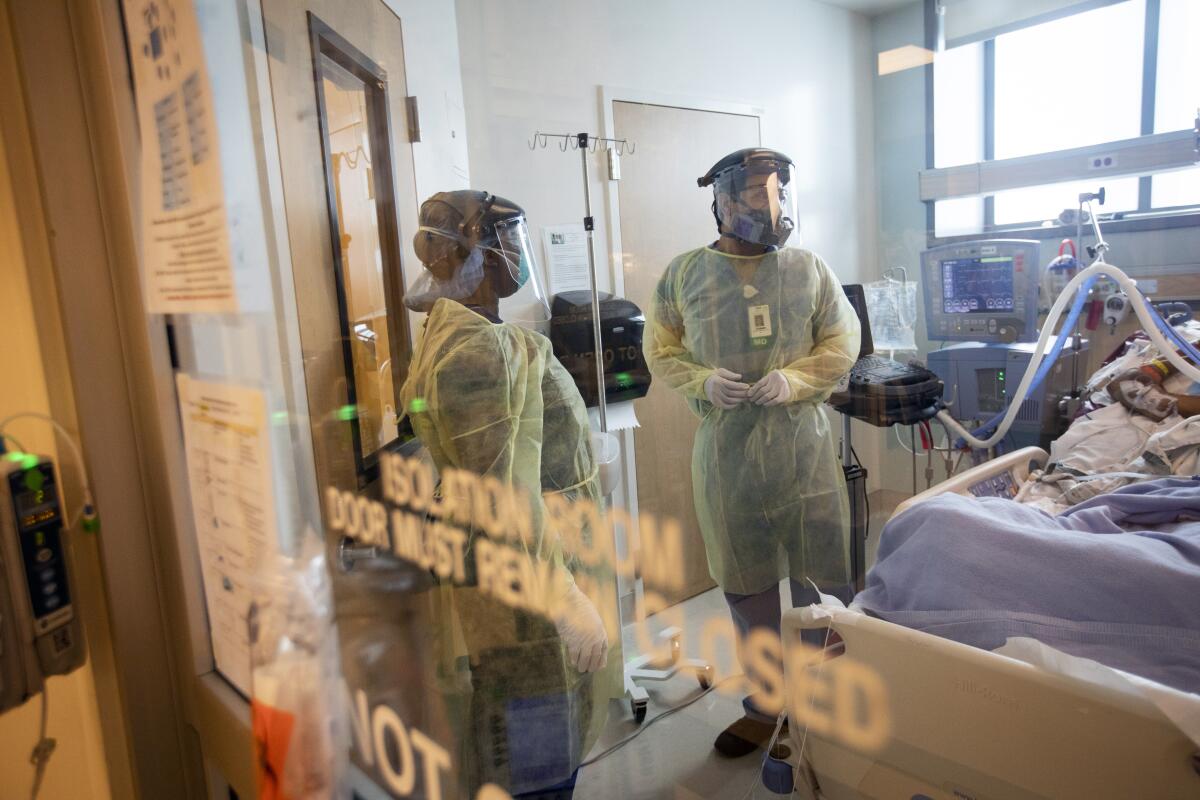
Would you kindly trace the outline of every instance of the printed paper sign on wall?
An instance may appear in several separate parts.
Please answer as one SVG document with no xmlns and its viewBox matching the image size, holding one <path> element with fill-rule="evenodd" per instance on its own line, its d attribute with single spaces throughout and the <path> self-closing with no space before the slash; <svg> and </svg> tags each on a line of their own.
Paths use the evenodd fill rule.
<svg viewBox="0 0 1200 800">
<path fill-rule="evenodd" d="M 142 229 L 147 309 L 153 313 L 224 312 L 238 311 L 232 271 L 213 102 L 195 12 L 190 0 L 124 0 L 129 55 L 132 62 L 142 146 Z"/>
</svg>

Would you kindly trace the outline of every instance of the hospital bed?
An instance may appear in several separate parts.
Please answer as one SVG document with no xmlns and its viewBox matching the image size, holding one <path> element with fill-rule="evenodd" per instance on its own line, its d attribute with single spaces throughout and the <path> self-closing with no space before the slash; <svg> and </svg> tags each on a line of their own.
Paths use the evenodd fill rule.
<svg viewBox="0 0 1200 800">
<path fill-rule="evenodd" d="M 803 686 L 809 694 L 791 697 L 790 745 L 801 761 L 797 793 L 832 800 L 867 798 L 954 800 L 999 800 L 1003 798 L 1200 798 L 1200 746 L 1173 724 L 1146 695 L 1126 686 L 1098 684 L 871 617 L 856 610 L 823 605 L 789 610 L 784 615 L 782 633 L 785 653 L 800 645 L 800 630 L 830 628 L 841 637 L 840 655 L 818 666 L 798 666 L 793 657 L 784 658 L 790 690 Z M 1013 497 L 1032 469 L 1044 464 L 1048 455 L 1040 448 L 1024 448 L 976 467 L 902 503 L 897 513 L 941 493 Z M 834 664 L 841 659 L 877 678 L 884 697 L 849 714 L 832 714 L 831 703 L 854 696 L 838 692 Z M 854 715 L 875 715 L 873 724 L 886 724 L 889 732 L 877 750 L 866 752 L 834 725 L 806 726 L 806 719 L 855 719 Z M 1200 722 L 1200 699 L 1161 687 L 1171 700 Z M 827 711 L 825 717 L 805 717 L 814 708 Z M 824 679 L 813 670 L 830 670 Z"/>
</svg>

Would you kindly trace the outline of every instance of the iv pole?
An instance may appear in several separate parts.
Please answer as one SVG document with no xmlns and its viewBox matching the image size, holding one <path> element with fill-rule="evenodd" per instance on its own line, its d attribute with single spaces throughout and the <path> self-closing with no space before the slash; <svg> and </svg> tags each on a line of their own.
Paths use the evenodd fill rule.
<svg viewBox="0 0 1200 800">
<path fill-rule="evenodd" d="M 604 368 L 596 262 L 594 251 L 594 219 L 592 215 L 589 154 L 597 152 L 601 146 L 615 151 L 617 156 L 634 152 L 636 146 L 628 140 L 594 136 L 586 133 L 570 134 L 545 134 L 538 131 L 529 143 L 530 149 L 545 148 L 549 138 L 561 139 L 559 150 L 565 153 L 569 147 L 580 151 L 584 184 L 585 216 L 583 222 L 587 238 L 594 348 L 600 428 L 602 433 L 608 433 L 607 425 Z M 665 661 L 653 653 L 643 654 L 632 659 L 624 665 L 624 683 L 636 724 L 645 721 L 648 705 L 648 693 L 637 681 L 665 681 L 682 671 L 694 672 L 701 687 L 706 690 L 714 684 L 714 668 L 702 659 L 682 658 L 681 629 L 671 626 L 660 632 L 658 638 L 669 645 L 669 653 Z"/>
<path fill-rule="evenodd" d="M 604 372 L 604 360 L 601 333 L 600 310 L 596 264 L 594 252 L 594 219 L 592 215 L 590 177 L 590 166 L 588 162 L 589 148 L 589 134 L 580 132 L 577 136 L 577 143 L 582 161 L 585 204 L 585 215 L 583 221 L 587 239 L 587 249 L 591 290 L 591 303 L 593 330 L 593 340 L 600 432 L 608 433 L 606 411 L 606 390 Z"/>
</svg>

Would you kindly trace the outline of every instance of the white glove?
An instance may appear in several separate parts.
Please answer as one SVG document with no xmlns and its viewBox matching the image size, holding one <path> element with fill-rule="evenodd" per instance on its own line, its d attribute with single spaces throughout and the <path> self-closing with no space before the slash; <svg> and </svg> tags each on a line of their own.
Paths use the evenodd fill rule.
<svg viewBox="0 0 1200 800">
<path fill-rule="evenodd" d="M 772 370 L 751 387 L 748 394 L 748 399 L 757 405 L 764 406 L 773 406 L 785 403 L 791 398 L 791 387 L 784 374 L 779 370 Z"/>
<path fill-rule="evenodd" d="M 719 408 L 727 410 L 734 408 L 746 400 L 749 385 L 740 382 L 741 375 L 722 368 L 717 368 L 704 384 L 705 393 L 710 402 Z"/>
<path fill-rule="evenodd" d="M 594 672 L 606 666 L 608 644 L 607 635 L 599 613 L 589 598 L 572 583 L 569 590 L 561 600 L 554 614 L 554 624 L 560 636 L 566 645 L 569 662 L 583 673 Z"/>
</svg>

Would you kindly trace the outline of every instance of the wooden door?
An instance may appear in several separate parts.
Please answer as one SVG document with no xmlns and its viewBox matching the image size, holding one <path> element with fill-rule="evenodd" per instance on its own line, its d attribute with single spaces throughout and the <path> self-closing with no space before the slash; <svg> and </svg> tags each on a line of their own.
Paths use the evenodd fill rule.
<svg viewBox="0 0 1200 800">
<path fill-rule="evenodd" d="M 359 491 L 375 481 L 379 452 L 398 446 L 395 412 L 410 353 L 408 322 L 402 299 L 404 282 L 401 244 L 417 222 L 417 201 L 408 129 L 401 21 L 381 0 L 347 3 L 336 0 L 265 0 L 263 7 L 295 289 L 318 484 Z"/>
<path fill-rule="evenodd" d="M 761 143 L 758 117 L 676 107 L 614 101 L 615 136 L 636 141 L 636 154 L 622 161 L 622 178 L 618 184 L 622 255 L 626 296 L 646 311 L 650 308 L 652 294 L 667 264 L 680 253 L 712 242 L 718 237 L 711 209 L 712 190 L 697 187 L 696 181 L 713 163 L 732 151 Z M 691 475 L 692 445 L 699 421 L 679 394 L 660 383 L 653 383 L 647 396 L 634 404 L 641 426 L 634 432 L 639 510 L 682 521 L 685 537 L 682 593 L 666 599 L 673 604 L 713 587 L 694 509 Z"/>
</svg>

